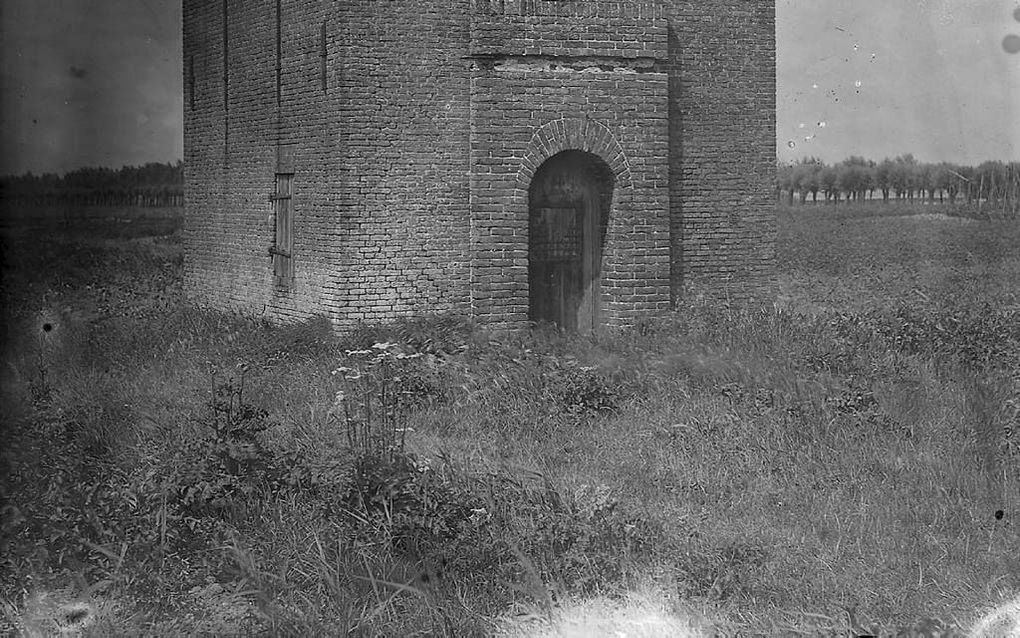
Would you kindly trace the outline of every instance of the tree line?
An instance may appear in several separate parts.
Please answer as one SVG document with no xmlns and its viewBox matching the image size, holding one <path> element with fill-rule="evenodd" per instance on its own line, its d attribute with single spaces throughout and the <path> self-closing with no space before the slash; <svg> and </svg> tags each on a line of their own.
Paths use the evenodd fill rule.
<svg viewBox="0 0 1020 638">
<path fill-rule="evenodd" d="M 820 197 L 823 202 L 832 204 L 878 198 L 887 203 L 892 198 L 912 202 L 985 204 L 1014 211 L 1020 201 L 1020 162 L 987 161 L 977 166 L 967 166 L 944 162 L 938 163 L 919 162 L 910 153 L 891 159 L 887 158 L 877 162 L 853 155 L 839 163 L 829 165 L 817 158 L 807 157 L 795 162 L 778 164 L 776 190 L 778 200 L 783 203 L 807 203 L 809 196 L 812 203 L 817 203 Z"/>
<path fill-rule="evenodd" d="M 854 155 L 832 166 L 815 157 L 806 157 L 791 163 L 779 163 L 777 169 L 776 194 L 778 201 L 791 204 L 823 201 L 832 204 L 878 198 L 887 203 L 891 198 L 913 202 L 985 204 L 1014 212 L 1020 204 L 1020 162 L 987 161 L 977 166 L 967 166 L 949 163 L 925 163 L 917 161 L 910 153 L 878 162 Z M 173 163 L 151 163 L 114 169 L 103 167 L 88 167 L 76 169 L 61 176 L 53 173 L 0 176 L 0 201 L 26 206 L 70 205 L 77 206 L 183 206 L 183 160 Z"/>
<path fill-rule="evenodd" d="M 183 206 L 183 160 L 175 163 L 149 163 L 139 166 L 125 166 L 119 169 L 100 167 L 86 167 L 73 170 L 61 176 L 53 173 L 12 175 L 0 177 L 0 200 L 7 203 L 25 206 L 44 206 L 59 205 L 84 206 Z"/>
</svg>

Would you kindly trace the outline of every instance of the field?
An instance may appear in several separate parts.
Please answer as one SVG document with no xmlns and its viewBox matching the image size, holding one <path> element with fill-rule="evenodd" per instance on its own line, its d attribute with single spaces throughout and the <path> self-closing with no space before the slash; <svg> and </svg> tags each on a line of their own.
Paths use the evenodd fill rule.
<svg viewBox="0 0 1020 638">
<path fill-rule="evenodd" d="M 44 633 L 80 621 L 95 635 L 554 635 L 552 627 L 596 619 L 653 635 L 690 633 L 793 635 L 961 631 L 1020 591 L 1020 223 L 945 216 L 943 207 L 865 204 L 780 208 L 780 297 L 775 307 L 747 310 L 707 302 L 693 289 L 673 317 L 625 332 L 578 339 L 543 331 L 496 339 L 453 317 L 431 317 L 335 338 L 321 319 L 280 329 L 182 304 L 180 224 L 173 210 L 101 209 L 4 218 L 3 504 L 0 591 L 5 627 Z"/>
</svg>

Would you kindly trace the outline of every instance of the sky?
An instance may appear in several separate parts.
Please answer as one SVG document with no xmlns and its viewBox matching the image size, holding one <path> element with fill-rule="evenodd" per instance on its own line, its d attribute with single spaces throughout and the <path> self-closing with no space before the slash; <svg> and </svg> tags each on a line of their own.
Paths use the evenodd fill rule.
<svg viewBox="0 0 1020 638">
<path fill-rule="evenodd" d="M 777 156 L 785 162 L 811 155 L 833 163 L 855 154 L 877 160 L 909 152 L 922 161 L 949 161 L 973 165 L 987 159 L 1020 160 L 1020 0 L 777 0 Z M 83 166 L 116 166 L 180 160 L 182 156 L 182 85 L 180 0 L 0 0 L 0 174 L 62 172 Z"/>
<path fill-rule="evenodd" d="M 180 0 L 0 0 L 0 140 L 0 174 L 63 172 L 85 165 L 117 167 L 155 162 L 175 161 L 183 156 L 182 54 Z"/>
<path fill-rule="evenodd" d="M 831 163 L 855 154 L 877 160 L 910 152 L 920 161 L 947 161 L 973 165 L 989 159 L 1020 160 L 1020 52 L 1009 52 L 1020 47 L 1020 2 L 1016 0 L 777 0 L 777 155 L 786 161 L 812 155 Z"/>
</svg>

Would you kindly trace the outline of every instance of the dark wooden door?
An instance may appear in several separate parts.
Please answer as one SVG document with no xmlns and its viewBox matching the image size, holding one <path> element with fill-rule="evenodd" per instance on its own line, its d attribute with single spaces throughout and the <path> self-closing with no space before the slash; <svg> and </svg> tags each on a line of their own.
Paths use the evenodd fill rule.
<svg viewBox="0 0 1020 638">
<path fill-rule="evenodd" d="M 585 296 L 585 274 L 587 261 L 585 211 L 581 205 L 568 207 L 544 207 L 533 209 L 530 221 L 529 283 L 530 287 L 532 320 L 552 322 L 570 331 L 575 331 L 591 324 L 591 320 L 578 316 Z"/>
<path fill-rule="evenodd" d="M 530 319 L 551 322 L 568 331 L 586 333 L 596 331 L 600 324 L 600 279 L 603 243 L 605 239 L 612 196 L 613 178 L 607 166 L 596 155 L 572 150 L 557 154 L 545 161 L 536 172 L 529 189 L 529 289 Z"/>
<path fill-rule="evenodd" d="M 274 206 L 275 225 L 274 244 L 269 250 L 273 257 L 274 275 L 277 286 L 286 288 L 290 286 L 294 278 L 293 251 L 293 174 L 279 173 L 276 176 L 276 191 L 272 198 Z"/>
</svg>

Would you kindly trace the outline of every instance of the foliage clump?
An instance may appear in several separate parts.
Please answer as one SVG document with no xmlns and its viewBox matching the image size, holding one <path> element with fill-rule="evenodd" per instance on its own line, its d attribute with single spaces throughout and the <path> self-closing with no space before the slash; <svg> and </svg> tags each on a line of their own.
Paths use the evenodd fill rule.
<svg viewBox="0 0 1020 638">
<path fill-rule="evenodd" d="M 206 516 L 222 517 L 228 520 L 242 514 L 245 503 L 257 497 L 270 497 L 279 492 L 286 478 L 273 451 L 264 440 L 264 434 L 271 425 L 268 411 L 244 401 L 244 374 L 221 382 L 215 382 L 206 413 L 198 419 L 195 435 L 182 444 L 171 467 L 169 483 L 174 501 L 184 516 L 195 518 Z"/>
</svg>

